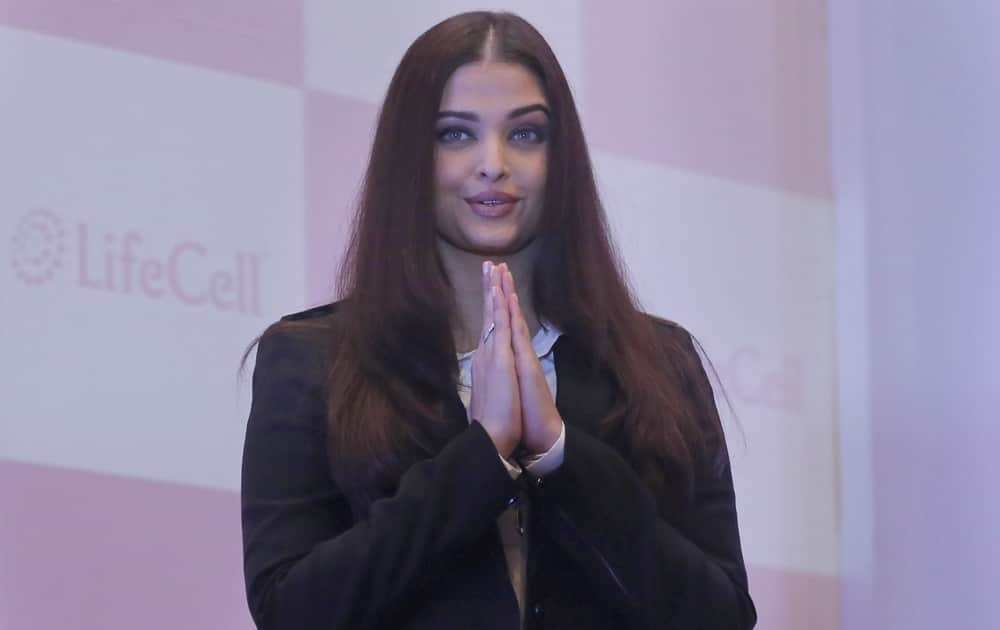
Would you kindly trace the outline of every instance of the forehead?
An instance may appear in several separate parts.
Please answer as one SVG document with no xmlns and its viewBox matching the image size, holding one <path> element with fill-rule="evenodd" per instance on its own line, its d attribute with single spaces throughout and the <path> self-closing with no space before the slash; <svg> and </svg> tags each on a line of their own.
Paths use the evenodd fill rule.
<svg viewBox="0 0 1000 630">
<path fill-rule="evenodd" d="M 521 65 L 505 62 L 488 61 L 471 63 L 461 66 L 454 72 L 446 83 L 442 97 L 441 109 L 488 112 L 496 111 L 505 113 L 511 109 L 528 104 L 540 103 L 547 104 L 543 91 L 535 75 Z"/>
</svg>

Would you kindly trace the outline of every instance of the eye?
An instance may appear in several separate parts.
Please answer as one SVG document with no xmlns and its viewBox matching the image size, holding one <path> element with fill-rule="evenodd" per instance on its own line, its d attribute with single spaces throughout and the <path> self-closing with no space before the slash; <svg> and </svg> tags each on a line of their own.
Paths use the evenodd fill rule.
<svg viewBox="0 0 1000 630">
<path fill-rule="evenodd" d="M 520 127 L 512 131 L 511 138 L 516 141 L 532 144 L 537 144 L 545 141 L 546 139 L 545 131 L 539 127 L 529 126 L 524 127 Z"/>
<path fill-rule="evenodd" d="M 444 144 L 453 144 L 464 141 L 472 137 L 470 132 L 465 129 L 457 127 L 448 127 L 437 131 L 437 137 L 440 142 Z"/>
</svg>

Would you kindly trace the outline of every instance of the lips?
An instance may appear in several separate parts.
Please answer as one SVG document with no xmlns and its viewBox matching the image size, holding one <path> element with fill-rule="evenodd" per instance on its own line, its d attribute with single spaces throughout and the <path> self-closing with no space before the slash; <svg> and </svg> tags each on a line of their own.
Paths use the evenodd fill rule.
<svg viewBox="0 0 1000 630">
<path fill-rule="evenodd" d="M 501 217 L 510 213 L 520 198 L 509 194 L 496 191 L 487 191 L 465 199 L 473 211 L 479 216 L 491 218 Z"/>
<path fill-rule="evenodd" d="M 510 194 L 498 191 L 484 191 L 474 196 L 466 198 L 466 201 L 471 202 L 499 201 L 504 202 L 517 202 L 520 198 Z"/>
<path fill-rule="evenodd" d="M 505 216 L 512 211 L 517 202 L 515 201 L 512 202 L 508 201 L 497 203 L 485 203 L 468 201 L 471 208 L 477 215 L 489 218 L 495 218 Z"/>
</svg>

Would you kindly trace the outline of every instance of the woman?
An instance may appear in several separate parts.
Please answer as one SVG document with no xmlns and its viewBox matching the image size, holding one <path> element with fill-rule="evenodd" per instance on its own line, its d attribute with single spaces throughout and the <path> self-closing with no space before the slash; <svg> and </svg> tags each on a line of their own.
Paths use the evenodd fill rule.
<svg viewBox="0 0 1000 630">
<path fill-rule="evenodd" d="M 575 107 L 561 67 L 539 33 L 516 15 L 479 12 L 455 16 L 426 31 L 407 51 L 391 82 L 381 114 L 341 282 L 344 300 L 282 318 L 259 339 L 244 457 L 242 494 L 245 571 L 250 610 L 259 628 L 575 628 L 751 628 L 755 622 L 739 540 L 729 462 L 712 391 L 689 334 L 677 325 L 639 312 L 618 270 Z"/>
</svg>

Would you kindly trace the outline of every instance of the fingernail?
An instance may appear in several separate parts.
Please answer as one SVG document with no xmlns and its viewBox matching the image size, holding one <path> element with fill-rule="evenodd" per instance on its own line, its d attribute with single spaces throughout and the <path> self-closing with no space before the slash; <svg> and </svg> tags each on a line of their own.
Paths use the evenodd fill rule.
<svg viewBox="0 0 1000 630">
<path fill-rule="evenodd" d="M 484 276 L 488 274 L 489 270 L 488 263 L 488 261 L 483 261 L 482 266 L 482 272 Z"/>
</svg>

